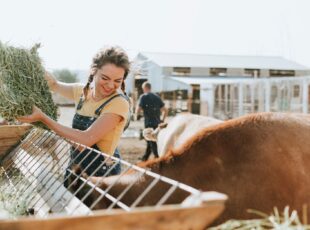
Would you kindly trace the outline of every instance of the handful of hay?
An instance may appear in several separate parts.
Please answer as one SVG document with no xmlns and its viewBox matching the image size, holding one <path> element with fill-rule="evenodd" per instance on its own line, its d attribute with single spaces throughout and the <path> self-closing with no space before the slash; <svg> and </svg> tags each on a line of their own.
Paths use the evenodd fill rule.
<svg viewBox="0 0 310 230">
<path fill-rule="evenodd" d="M 41 61 L 38 55 L 37 49 L 40 48 L 38 44 L 34 45 L 31 49 L 17 48 L 4 44 L 0 42 L 0 116 L 9 121 L 13 121 L 18 117 L 31 114 L 32 112 L 32 106 L 35 105 L 54 120 L 57 120 L 57 107 L 54 103 L 46 81 L 44 78 L 44 69 L 41 64 Z"/>
</svg>

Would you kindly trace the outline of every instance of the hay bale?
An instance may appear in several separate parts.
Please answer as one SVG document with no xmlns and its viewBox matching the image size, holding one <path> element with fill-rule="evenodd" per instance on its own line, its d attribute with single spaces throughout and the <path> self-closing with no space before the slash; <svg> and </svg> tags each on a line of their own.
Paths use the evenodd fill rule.
<svg viewBox="0 0 310 230">
<path fill-rule="evenodd" d="M 31 114 L 32 112 L 32 106 L 35 105 L 54 120 L 57 120 L 57 107 L 53 101 L 51 93 L 49 90 L 46 80 L 44 78 L 44 69 L 37 51 L 39 47 L 38 43 L 31 48 L 32 49 L 17 48 L 0 42 L 0 116 L 9 121 L 14 121 L 18 117 Z"/>
</svg>

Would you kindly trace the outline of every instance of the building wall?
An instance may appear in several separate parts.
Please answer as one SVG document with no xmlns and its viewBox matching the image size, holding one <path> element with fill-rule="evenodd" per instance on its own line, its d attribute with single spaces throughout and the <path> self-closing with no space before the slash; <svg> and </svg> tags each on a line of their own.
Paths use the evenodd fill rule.
<svg viewBox="0 0 310 230">
<path fill-rule="evenodd" d="M 153 62 L 149 62 L 147 65 L 148 70 L 147 77 L 149 82 L 151 83 L 152 87 L 152 91 L 155 92 L 161 92 L 163 88 L 163 76 L 164 78 L 163 72 L 163 68 L 159 66 L 155 63 Z"/>
<path fill-rule="evenodd" d="M 210 68 L 205 68 L 193 67 L 195 68 L 191 68 L 191 75 L 202 76 L 208 76 L 209 74 Z"/>
<path fill-rule="evenodd" d="M 227 70 L 227 74 L 225 75 L 230 76 L 243 76 L 244 70 L 242 69 L 232 68 L 228 68 Z"/>
<path fill-rule="evenodd" d="M 172 75 L 173 68 L 171 67 L 163 67 L 162 69 L 162 73 L 164 76 L 168 76 Z"/>
<path fill-rule="evenodd" d="M 126 91 L 128 94 L 132 94 L 134 90 L 134 75 L 133 73 L 129 73 L 125 81 Z"/>
<path fill-rule="evenodd" d="M 310 71 L 300 70 L 296 70 L 295 73 L 296 76 L 309 76 L 310 75 Z"/>
<path fill-rule="evenodd" d="M 191 86 L 187 84 L 177 81 L 174 80 L 170 78 L 166 78 L 162 79 L 164 80 L 164 85 L 162 89 L 162 91 L 166 91 L 181 90 L 190 90 L 191 88 Z"/>
<path fill-rule="evenodd" d="M 260 69 L 260 77 L 269 77 L 270 76 L 269 73 L 269 69 Z"/>
<path fill-rule="evenodd" d="M 200 90 L 200 114 L 203 115 L 207 116 L 211 116 L 213 115 L 214 105 L 214 86 L 212 85 L 201 85 Z"/>
</svg>

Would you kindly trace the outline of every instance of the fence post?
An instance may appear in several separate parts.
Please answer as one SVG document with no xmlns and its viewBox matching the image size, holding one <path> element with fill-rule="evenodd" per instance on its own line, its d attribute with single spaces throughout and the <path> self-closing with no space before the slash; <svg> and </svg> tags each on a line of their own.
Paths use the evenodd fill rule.
<svg viewBox="0 0 310 230">
<path fill-rule="evenodd" d="M 308 92 L 309 94 L 308 89 L 308 83 L 307 79 L 304 79 L 303 82 L 303 88 L 302 93 L 303 91 L 302 102 L 302 112 L 304 113 L 308 113 Z"/>
<path fill-rule="evenodd" d="M 268 79 L 266 80 L 265 81 L 265 112 L 269 112 L 270 110 L 270 98 L 271 100 L 270 94 L 271 90 L 270 89 L 270 80 Z"/>
<path fill-rule="evenodd" d="M 238 86 L 238 110 L 239 110 L 238 113 L 239 116 L 242 116 L 243 114 L 244 109 L 243 108 L 243 83 L 239 83 Z"/>
</svg>

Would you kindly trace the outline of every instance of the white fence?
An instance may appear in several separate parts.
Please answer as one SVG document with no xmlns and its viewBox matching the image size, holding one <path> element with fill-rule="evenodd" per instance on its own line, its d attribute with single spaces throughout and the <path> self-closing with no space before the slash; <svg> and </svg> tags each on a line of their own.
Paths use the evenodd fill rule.
<svg viewBox="0 0 310 230">
<path fill-rule="evenodd" d="M 205 101 L 201 100 L 201 107 L 206 106 L 208 107 L 208 115 L 221 119 L 227 119 L 237 117 L 245 114 L 257 112 L 292 112 L 309 113 L 309 92 L 310 76 L 306 76 L 304 77 L 267 78 L 261 79 L 231 79 L 227 82 L 221 81 L 212 83 L 212 87 L 208 87 L 212 89 L 214 97 L 213 98 L 209 98 Z"/>
</svg>

